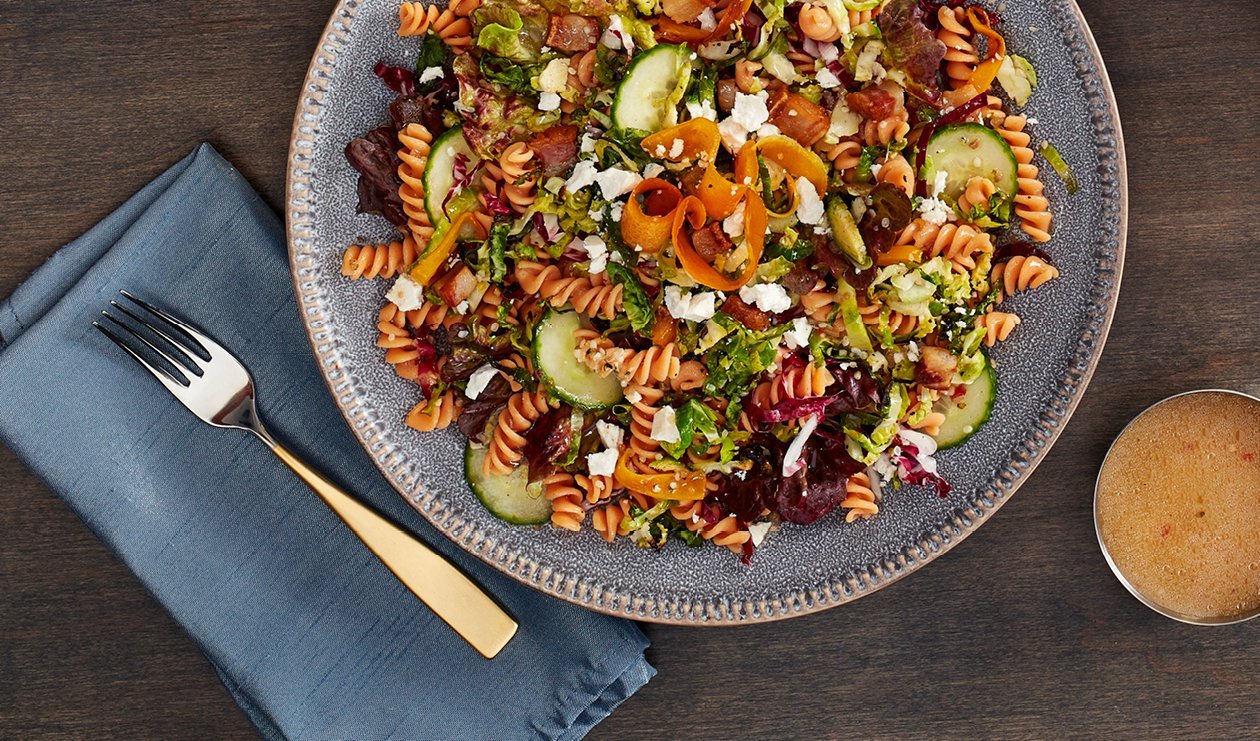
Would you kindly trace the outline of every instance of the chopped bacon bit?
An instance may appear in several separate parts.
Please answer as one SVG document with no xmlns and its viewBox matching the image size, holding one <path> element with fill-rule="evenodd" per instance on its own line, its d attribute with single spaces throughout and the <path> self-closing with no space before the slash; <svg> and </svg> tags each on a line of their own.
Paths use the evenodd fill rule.
<svg viewBox="0 0 1260 741">
<path fill-rule="evenodd" d="M 825 135 L 830 127 L 830 113 L 819 105 L 798 94 L 789 92 L 782 85 L 774 87 L 770 95 L 770 109 L 769 122 L 775 126 L 785 135 L 790 137 L 806 147 L 810 147 Z"/>
<path fill-rule="evenodd" d="M 652 340 L 655 345 L 662 346 L 675 341 L 677 334 L 677 322 L 669 313 L 667 308 L 662 304 L 655 307 L 655 321 L 652 334 Z"/>
<path fill-rule="evenodd" d="M 885 119 L 892 115 L 896 108 L 896 101 L 891 94 L 882 89 L 873 86 L 848 94 L 845 99 L 850 109 L 868 119 L 879 120 Z"/>
<path fill-rule="evenodd" d="M 436 288 L 438 295 L 447 306 L 455 307 L 472 295 L 477 286 L 478 281 L 472 270 L 466 265 L 461 265 L 442 278 Z"/>
<path fill-rule="evenodd" d="M 957 368 L 957 359 L 947 349 L 929 346 L 923 348 L 921 357 L 915 372 L 915 381 L 929 388 L 941 390 L 949 389 L 952 384 L 952 380 Z"/>
<path fill-rule="evenodd" d="M 578 153 L 578 128 L 574 125 L 563 125 L 549 128 L 534 135 L 528 142 L 529 146 L 534 152 L 544 174 L 548 176 L 558 175 L 564 172 L 576 162 Z"/>
<path fill-rule="evenodd" d="M 574 14 L 551 15 L 546 45 L 558 51 L 566 53 L 580 53 L 595 48 L 599 37 L 599 25 L 596 19 Z"/>
<path fill-rule="evenodd" d="M 712 261 L 717 255 L 729 252 L 734 246 L 733 242 L 723 231 L 721 222 L 713 221 L 692 235 L 693 246 L 696 252 L 707 261 Z"/>
<path fill-rule="evenodd" d="M 727 314 L 737 321 L 750 329 L 761 331 L 767 329 L 770 324 L 769 315 L 762 311 L 742 301 L 738 296 L 733 295 L 728 297 L 721 307 L 721 311 Z"/>
</svg>

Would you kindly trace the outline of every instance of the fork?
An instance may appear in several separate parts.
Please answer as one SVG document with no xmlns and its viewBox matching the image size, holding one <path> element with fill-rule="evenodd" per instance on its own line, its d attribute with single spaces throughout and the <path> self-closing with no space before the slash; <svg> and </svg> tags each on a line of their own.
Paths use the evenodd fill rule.
<svg viewBox="0 0 1260 741">
<path fill-rule="evenodd" d="M 485 658 L 494 658 L 515 634 L 519 626 L 494 600 L 450 562 L 378 512 L 343 491 L 276 441 L 263 426 L 256 409 L 254 381 L 245 366 L 232 354 L 196 327 L 124 291 L 119 291 L 135 308 L 112 300 L 109 305 L 152 334 L 153 339 L 107 311 L 101 311 L 106 323 L 94 320 L 92 324 L 140 364 L 197 417 L 212 426 L 249 431 L 267 445 L 277 457 L 309 485 L 391 571 L 414 594 Z M 149 354 L 162 358 L 169 368 L 148 358 Z"/>
</svg>

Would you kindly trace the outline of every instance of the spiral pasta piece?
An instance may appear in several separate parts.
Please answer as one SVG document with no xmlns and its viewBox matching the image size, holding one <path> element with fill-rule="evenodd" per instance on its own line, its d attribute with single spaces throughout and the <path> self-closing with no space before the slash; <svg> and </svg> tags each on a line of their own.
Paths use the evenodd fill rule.
<svg viewBox="0 0 1260 741">
<path fill-rule="evenodd" d="M 619 502 L 614 502 L 598 507 L 592 511 L 592 528 L 608 542 L 612 542 L 620 533 L 621 524 L 629 515 L 630 501 L 624 499 Z"/>
<path fill-rule="evenodd" d="M 661 457 L 660 443 L 651 437 L 652 425 L 664 394 L 662 390 L 648 386 L 632 386 L 627 389 L 627 398 L 633 399 L 630 410 L 631 424 L 627 443 L 637 468 L 642 470 Z"/>
<path fill-rule="evenodd" d="M 506 475 L 519 463 L 526 440 L 524 435 L 538 418 L 551 407 L 555 406 L 555 402 L 549 402 L 544 391 L 528 392 L 523 390 L 512 395 L 507 404 L 498 417 L 483 464 L 483 473 L 487 475 Z"/>
<path fill-rule="evenodd" d="M 867 146 L 876 146 L 887 147 L 893 143 L 904 142 L 911 129 L 909 122 L 904 113 L 879 120 L 870 120 L 862 123 L 861 134 L 863 139 Z"/>
<path fill-rule="evenodd" d="M 843 139 L 825 149 L 824 156 L 831 161 L 833 168 L 844 173 L 852 171 L 859 163 L 863 148 L 861 142 L 850 139 Z"/>
<path fill-rule="evenodd" d="M 525 293 L 536 294 L 558 308 L 568 304 L 581 313 L 591 317 L 600 316 L 610 319 L 617 317 L 622 305 L 623 287 L 605 282 L 607 278 L 564 277 L 557 266 L 522 260 L 515 263 L 514 276 Z"/>
<path fill-rule="evenodd" d="M 980 60 L 977 50 L 970 40 L 973 31 L 965 25 L 966 9 L 941 6 L 938 10 L 937 16 L 940 27 L 936 34 L 937 39 L 945 45 L 946 51 L 944 59 L 946 77 L 950 80 L 952 89 L 958 89 L 968 85 Z"/>
<path fill-rule="evenodd" d="M 976 327 L 984 327 L 986 331 L 985 340 L 986 344 L 991 347 L 1000 341 L 1005 341 L 1014 329 L 1022 320 L 1014 313 L 995 311 L 991 311 L 977 318 Z"/>
<path fill-rule="evenodd" d="M 597 52 L 594 48 L 586 52 L 571 57 L 569 63 L 569 69 L 568 86 L 575 91 L 583 93 L 597 83 L 596 76 Z"/>
<path fill-rule="evenodd" d="M 879 508 L 876 502 L 876 493 L 872 487 L 869 473 L 863 471 L 852 475 L 847 480 L 845 486 L 845 497 L 840 503 L 840 508 L 845 511 L 845 521 L 851 523 L 859 519 L 867 519 L 878 513 Z"/>
<path fill-rule="evenodd" d="M 760 62 L 749 60 L 742 60 L 736 63 L 734 71 L 734 80 L 738 89 L 746 94 L 754 94 L 761 91 L 765 87 L 758 75 L 763 66 Z"/>
<path fill-rule="evenodd" d="M 426 127 L 417 123 L 410 123 L 399 132 L 398 138 L 402 147 L 398 152 L 400 163 L 397 173 L 402 183 L 399 189 L 399 196 L 402 201 L 404 213 L 408 220 L 408 228 L 416 243 L 421 250 L 428 245 L 434 231 L 425 203 L 423 175 L 427 163 L 433 137 Z"/>
<path fill-rule="evenodd" d="M 890 158 L 882 165 L 876 178 L 877 182 L 891 184 L 910 196 L 914 193 L 915 185 L 914 168 L 904 156 L 899 154 Z"/>
<path fill-rule="evenodd" d="M 669 381 L 671 389 L 678 392 L 686 392 L 695 390 L 703 387 L 708 377 L 708 372 L 703 363 L 695 359 L 682 361 L 677 372 Z"/>
<path fill-rule="evenodd" d="M 995 285 L 999 286 L 999 300 L 1006 296 L 1017 292 L 1036 288 L 1057 277 L 1060 271 L 1037 256 L 1015 256 L 995 265 L 991 274 L 991 279 Z"/>
<path fill-rule="evenodd" d="M 423 401 L 411 410 L 404 422 L 410 427 L 419 431 L 427 432 L 446 428 L 458 416 L 462 403 L 450 389 L 430 400 Z"/>
<path fill-rule="evenodd" d="M 844 33 L 825 6 L 809 3 L 802 6 L 799 13 L 798 22 L 802 33 L 809 38 L 819 42 L 830 43 L 839 40 Z"/>
<path fill-rule="evenodd" d="M 426 5 L 421 2 L 402 2 L 399 11 L 399 26 L 397 32 L 399 36 L 416 36 L 426 34 L 443 10 L 435 5 Z"/>
<path fill-rule="evenodd" d="M 898 254 L 897 247 L 911 247 L 920 252 L 924 261 L 943 255 L 960 271 L 968 271 L 975 268 L 977 256 L 983 253 L 992 253 L 994 248 L 990 236 L 969 225 L 949 223 L 938 225 L 922 219 L 915 219 L 898 236 L 890 255 Z"/>
<path fill-rule="evenodd" d="M 552 512 L 550 520 L 553 526 L 572 531 L 579 531 L 587 513 L 582 503 L 584 494 L 576 484 L 573 474 L 561 471 L 552 474 L 543 479 L 543 491 L 551 506 Z"/>
<path fill-rule="evenodd" d="M 674 343 L 637 350 L 615 347 L 597 340 L 579 340 L 578 347 L 579 358 L 585 365 L 605 377 L 613 372 L 624 385 L 634 384 L 638 385 L 669 383 L 679 374 L 681 363 L 680 354 Z"/>
<path fill-rule="evenodd" d="M 997 188 L 991 179 L 981 177 L 971 177 L 966 184 L 964 191 L 959 197 L 957 203 L 959 209 L 964 215 L 978 209 L 982 213 L 988 212 L 992 208 L 991 199 L 997 192 Z"/>
<path fill-rule="evenodd" d="M 1044 195 L 1044 186 L 1039 179 L 1039 169 L 1033 162 L 1033 151 L 1030 147 L 1031 137 L 1024 131 L 1027 124 L 1027 117 L 1010 115 L 999 120 L 995 118 L 992 122 L 993 127 L 1009 145 L 1017 161 L 1017 193 L 1014 199 L 1014 215 L 1021 220 L 1021 229 L 1035 242 L 1045 242 L 1051 239 L 1050 229 L 1052 217 L 1049 211 L 1049 202 Z"/>
<path fill-rule="evenodd" d="M 733 515 L 725 516 L 710 524 L 703 515 L 705 504 L 700 501 L 679 503 L 670 508 L 670 512 L 673 517 L 681 522 L 691 531 L 712 542 L 716 545 L 723 546 L 736 553 L 741 553 L 744 545 L 751 539 L 751 535 L 747 529 L 740 527 L 737 518 Z"/>
<path fill-rule="evenodd" d="M 396 241 L 386 244 L 351 245 L 343 254 L 341 274 L 351 280 L 380 278 L 391 279 L 403 272 L 417 259 L 419 251 L 414 239 L 409 233 L 402 242 Z"/>
</svg>

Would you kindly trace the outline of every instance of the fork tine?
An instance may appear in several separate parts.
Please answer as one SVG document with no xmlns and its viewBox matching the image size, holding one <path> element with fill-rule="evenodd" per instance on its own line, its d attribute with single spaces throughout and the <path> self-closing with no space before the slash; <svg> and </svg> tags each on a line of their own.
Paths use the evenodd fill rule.
<svg viewBox="0 0 1260 741">
<path fill-rule="evenodd" d="M 120 290 L 120 294 L 152 314 L 164 320 L 182 331 L 188 338 L 193 346 L 194 352 L 204 360 L 208 361 L 212 359 L 212 353 L 206 346 L 215 348 L 225 353 L 227 352 L 206 336 L 206 335 L 182 320 L 135 296 L 126 290 Z M 182 343 L 173 343 L 180 347 Z M 152 328 L 150 322 L 146 324 Z"/>
<path fill-rule="evenodd" d="M 102 315 L 118 327 L 122 329 L 167 361 L 185 379 L 181 381 L 172 374 L 167 373 L 183 386 L 190 386 L 193 379 L 180 362 L 147 338 L 120 320 L 106 312 L 102 311 Z"/>
<path fill-rule="evenodd" d="M 100 331 L 147 370 L 173 394 L 178 396 L 186 387 L 168 371 L 164 368 L 151 364 L 135 351 L 122 339 L 107 327 L 94 320 L 91 325 Z"/>
<path fill-rule="evenodd" d="M 189 371 L 198 376 L 204 375 L 204 371 L 194 359 L 195 353 L 176 337 L 153 322 L 139 315 L 116 301 L 111 301 L 110 305 L 133 319 L 141 326 L 149 330 L 173 346 L 181 358 L 177 360 L 169 354 L 163 353 L 167 360 L 176 364 L 177 369 L 182 372 Z M 146 343 L 156 351 L 157 347 L 152 343 Z"/>
</svg>

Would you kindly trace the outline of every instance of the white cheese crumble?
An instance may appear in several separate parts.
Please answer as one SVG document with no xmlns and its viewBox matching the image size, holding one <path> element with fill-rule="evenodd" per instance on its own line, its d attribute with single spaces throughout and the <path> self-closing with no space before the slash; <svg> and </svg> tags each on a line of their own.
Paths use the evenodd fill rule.
<svg viewBox="0 0 1260 741">
<path fill-rule="evenodd" d="M 616 469 L 619 454 L 617 450 L 610 449 L 595 453 L 588 454 L 586 457 L 589 473 L 593 476 L 610 476 L 614 474 Z"/>
<path fill-rule="evenodd" d="M 664 292 L 665 306 L 673 318 L 699 322 L 709 320 L 716 312 L 716 295 L 712 292 L 703 292 L 692 294 L 675 285 L 665 286 Z"/>
<path fill-rule="evenodd" d="M 757 134 L 758 138 L 762 138 L 774 136 L 781 134 L 780 129 L 776 126 L 769 123 L 764 124 L 758 129 Z"/>
<path fill-rule="evenodd" d="M 639 403 L 643 398 L 641 393 L 637 389 L 631 388 L 625 392 L 625 399 L 632 404 Z"/>
<path fill-rule="evenodd" d="M 646 165 L 643 170 L 642 174 L 645 179 L 655 178 L 665 172 L 665 168 L 658 163 L 653 162 Z"/>
<path fill-rule="evenodd" d="M 603 420 L 599 420 L 595 424 L 596 431 L 599 438 L 606 448 L 613 450 L 619 449 L 623 443 L 625 434 L 622 428 L 612 423 L 607 422 Z"/>
<path fill-rule="evenodd" d="M 418 79 L 418 84 L 422 85 L 433 80 L 441 79 L 445 76 L 443 68 L 439 66 L 432 66 L 424 69 Z"/>
<path fill-rule="evenodd" d="M 551 92 L 542 92 L 539 97 L 538 108 L 541 111 L 552 111 L 558 109 L 560 104 L 561 99 L 558 94 Z"/>
<path fill-rule="evenodd" d="M 566 89 L 568 82 L 569 69 L 567 58 L 557 58 L 550 61 L 539 75 L 539 89 L 544 92 L 558 93 Z"/>
<path fill-rule="evenodd" d="M 582 153 L 594 153 L 596 138 L 588 133 L 584 133 L 580 139 L 579 150 Z"/>
<path fill-rule="evenodd" d="M 792 302 L 785 288 L 778 284 L 758 284 L 741 287 L 738 297 L 746 303 L 753 304 L 759 309 L 769 313 L 779 313 L 791 309 Z"/>
<path fill-rule="evenodd" d="M 419 309 L 424 305 L 424 287 L 406 274 L 401 274 L 385 297 L 402 311 L 411 311 Z"/>
<path fill-rule="evenodd" d="M 737 92 L 735 102 L 731 112 L 731 118 L 748 132 L 756 131 L 769 119 L 768 98 L 768 91 L 764 91 L 751 95 Z"/>
<path fill-rule="evenodd" d="M 932 197 L 937 197 L 943 192 L 947 184 L 948 178 L 948 173 L 944 171 L 938 171 L 935 176 L 933 186 Z"/>
<path fill-rule="evenodd" d="M 470 308 L 469 302 L 466 300 L 462 301 L 453 308 L 454 312 L 459 315 L 466 315 Z"/>
<path fill-rule="evenodd" d="M 683 152 L 685 148 L 685 142 L 681 139 L 675 139 L 671 142 L 671 146 L 668 154 L 671 159 L 677 159 Z"/>
<path fill-rule="evenodd" d="M 733 239 L 740 237 L 744 234 L 745 202 L 742 199 L 731 214 L 723 220 L 722 225 L 723 230 L 727 235 Z"/>
<path fill-rule="evenodd" d="M 711 101 L 706 99 L 698 103 L 692 102 L 685 103 L 690 118 L 706 118 L 716 122 L 716 112 Z"/>
<path fill-rule="evenodd" d="M 798 200 L 797 213 L 798 219 L 803 223 L 816 226 L 824 224 L 825 210 L 823 202 L 811 181 L 802 176 L 797 179 L 796 186 L 796 192 Z"/>
<path fill-rule="evenodd" d="M 783 338 L 784 342 L 788 349 L 793 350 L 808 346 L 809 338 L 812 331 L 812 327 L 807 317 L 798 317 L 792 321 L 792 328 L 783 334 Z"/>
<path fill-rule="evenodd" d="M 609 205 L 609 215 L 612 220 L 616 222 L 620 222 L 625 204 L 618 202 L 614 202 Z"/>
<path fill-rule="evenodd" d="M 476 400 L 489 383 L 499 372 L 494 366 L 487 364 L 474 371 L 468 378 L 465 394 L 470 400 Z"/>
<path fill-rule="evenodd" d="M 937 225 L 941 225 L 954 220 L 955 216 L 953 209 L 944 201 L 935 197 L 923 199 L 919 205 L 919 210 L 922 217 L 925 221 Z"/>
<path fill-rule="evenodd" d="M 606 244 L 603 239 L 596 235 L 591 235 L 584 238 L 581 243 L 590 260 L 590 264 L 588 272 L 593 275 L 602 273 L 606 270 L 609 254 Z"/>
<path fill-rule="evenodd" d="M 837 76 L 827 68 L 825 67 L 817 71 L 815 76 L 820 86 L 824 89 L 833 89 L 841 87 L 841 82 Z"/>
<path fill-rule="evenodd" d="M 594 177 L 594 182 L 598 184 L 604 199 L 610 201 L 628 193 L 643 179 L 639 174 L 619 168 L 615 167 L 597 173 Z"/>
<path fill-rule="evenodd" d="M 696 19 L 701 30 L 710 31 L 716 28 L 717 24 L 717 19 L 712 8 L 706 8 Z"/>
<path fill-rule="evenodd" d="M 731 153 L 737 153 L 747 140 L 748 135 L 748 131 L 736 121 L 732 118 L 727 118 L 717 124 L 723 143 Z"/>
<path fill-rule="evenodd" d="M 676 413 L 672 406 L 666 405 L 659 408 L 653 418 L 652 427 L 650 435 L 651 439 L 666 443 L 676 443 L 680 441 L 679 431 L 676 424 Z"/>
<path fill-rule="evenodd" d="M 597 171 L 594 161 L 584 160 L 577 163 L 565 184 L 565 188 L 571 193 L 575 192 L 594 184 Z"/>
<path fill-rule="evenodd" d="M 760 547 L 766 536 L 771 526 L 771 522 L 759 522 L 748 525 L 748 529 L 754 547 Z"/>
</svg>

